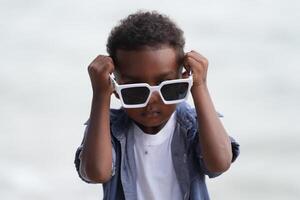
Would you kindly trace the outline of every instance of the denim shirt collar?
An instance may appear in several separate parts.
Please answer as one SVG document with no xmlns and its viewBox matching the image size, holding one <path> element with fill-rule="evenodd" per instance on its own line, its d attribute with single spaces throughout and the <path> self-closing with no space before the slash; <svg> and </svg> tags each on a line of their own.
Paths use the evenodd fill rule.
<svg viewBox="0 0 300 200">
<path fill-rule="evenodd" d="M 120 140 L 125 137 L 125 135 L 129 128 L 132 121 L 128 116 L 122 107 L 121 109 L 111 109 L 111 128 L 113 136 L 119 140 Z M 196 119 L 197 121 L 195 110 L 190 107 L 186 102 L 182 102 L 176 106 L 176 119 L 178 123 L 179 123 L 181 127 L 187 130 L 196 131 L 198 127 L 193 126 L 198 123 L 195 123 Z"/>
<path fill-rule="evenodd" d="M 126 134 L 130 126 L 131 121 L 132 121 L 123 109 L 122 108 L 120 109 L 111 109 L 111 117 L 110 121 L 111 125 L 112 135 L 120 141 L 120 140 L 125 138 L 125 132 Z"/>
</svg>

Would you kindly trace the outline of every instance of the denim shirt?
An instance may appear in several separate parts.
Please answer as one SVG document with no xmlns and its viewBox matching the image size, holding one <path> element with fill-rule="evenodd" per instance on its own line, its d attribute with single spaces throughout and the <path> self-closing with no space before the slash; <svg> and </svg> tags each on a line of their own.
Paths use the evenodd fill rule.
<svg viewBox="0 0 300 200">
<path fill-rule="evenodd" d="M 194 108 L 192 108 L 186 103 L 184 102 L 177 105 L 176 112 L 176 125 L 171 145 L 171 151 L 174 168 L 180 187 L 182 195 L 182 199 L 199 200 L 209 200 L 209 197 L 205 181 L 205 174 L 211 178 L 218 176 L 221 173 L 212 173 L 208 171 L 204 163 L 201 151 L 201 148 L 197 148 L 199 138 L 197 116 Z M 130 126 L 132 122 L 123 109 L 111 109 L 110 114 L 110 118 L 113 152 L 113 174 L 110 180 L 103 184 L 104 200 L 119 200 L 123 199 L 130 200 L 137 200 L 136 173 L 136 169 L 134 153 L 134 135 L 128 132 Z M 239 144 L 234 139 L 230 137 L 231 141 L 233 157 L 232 162 L 236 159 L 239 154 Z M 76 152 L 75 161 L 75 165 L 80 177 L 87 182 L 81 174 L 79 169 L 80 165 L 80 159 L 79 157 L 82 147 L 81 145 Z"/>
</svg>

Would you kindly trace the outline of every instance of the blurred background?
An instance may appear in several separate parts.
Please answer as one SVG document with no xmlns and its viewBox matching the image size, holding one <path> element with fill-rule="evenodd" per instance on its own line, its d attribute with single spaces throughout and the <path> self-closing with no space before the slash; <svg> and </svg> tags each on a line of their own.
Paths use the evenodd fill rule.
<svg viewBox="0 0 300 200">
<path fill-rule="evenodd" d="M 241 155 L 228 172 L 215 179 L 207 179 L 208 187 L 212 199 L 244 200 L 249 199 L 286 199 L 293 200 L 300 199 L 300 123 L 299 119 L 300 101 L 300 25 L 300 1 L 261 0 L 245 1 L 229 0 L 167 1 L 163 0 L 141 1 L 97 1 L 57 0 L 53 1 L 33 0 L 20 1 L 12 0 L 0 0 L 0 135 L 0 199 L 5 200 L 49 200 L 56 199 L 89 200 L 102 199 L 102 186 L 87 184 L 78 179 L 73 162 L 76 148 L 80 145 L 84 128 L 83 124 L 89 116 L 92 92 L 87 71 L 88 64 L 99 54 L 106 54 L 106 40 L 111 29 L 119 20 L 140 9 L 156 10 L 170 16 L 185 31 L 186 51 L 194 49 L 207 57 L 210 63 L 208 78 L 209 88 L 217 110 L 225 116 L 223 121 L 227 130 L 241 145 Z M 113 98 L 112 107 L 119 107 L 119 102 Z"/>
</svg>

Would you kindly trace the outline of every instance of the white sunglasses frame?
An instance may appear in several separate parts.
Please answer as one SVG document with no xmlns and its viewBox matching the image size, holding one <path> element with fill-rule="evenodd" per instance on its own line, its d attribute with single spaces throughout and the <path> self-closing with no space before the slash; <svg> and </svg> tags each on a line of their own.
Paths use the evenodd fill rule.
<svg viewBox="0 0 300 200">
<path fill-rule="evenodd" d="M 189 94 L 189 92 L 193 84 L 193 78 L 191 73 L 188 78 L 169 80 L 164 81 L 159 84 L 160 85 L 154 86 L 150 86 L 149 84 L 145 83 L 124 84 L 118 84 L 115 79 L 113 75 L 114 74 L 110 74 L 111 83 L 113 84 L 114 90 L 119 96 L 121 103 L 124 108 L 138 108 L 145 107 L 148 103 L 150 99 L 153 92 L 156 91 L 158 92 L 164 104 L 176 104 L 181 102 L 187 99 Z M 121 92 L 122 89 L 130 88 L 134 88 L 135 87 L 147 87 L 149 90 L 149 94 L 147 99 L 144 103 L 140 104 L 131 104 L 129 105 L 124 103 L 123 98 Z M 177 100 L 167 101 L 166 101 L 161 93 L 161 89 L 164 85 L 171 84 L 173 83 L 188 83 L 188 90 L 186 95 L 185 98 Z"/>
</svg>

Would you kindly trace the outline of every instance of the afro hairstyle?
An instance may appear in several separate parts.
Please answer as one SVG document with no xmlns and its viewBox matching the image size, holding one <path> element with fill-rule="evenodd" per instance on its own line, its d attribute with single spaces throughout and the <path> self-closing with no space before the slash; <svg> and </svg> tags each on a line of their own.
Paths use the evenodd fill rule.
<svg viewBox="0 0 300 200">
<path fill-rule="evenodd" d="M 130 15 L 121 21 L 117 26 L 113 28 L 108 38 L 106 48 L 107 46 L 107 51 L 110 57 L 117 63 L 116 53 L 118 49 L 121 50 L 137 50 L 145 48 L 159 49 L 163 46 L 168 46 L 174 49 L 177 53 L 177 59 L 178 63 L 181 63 L 184 54 L 184 50 L 185 40 L 183 36 L 183 31 L 168 17 L 155 11 L 150 12 L 139 11 L 135 13 Z"/>
</svg>

